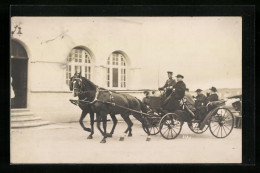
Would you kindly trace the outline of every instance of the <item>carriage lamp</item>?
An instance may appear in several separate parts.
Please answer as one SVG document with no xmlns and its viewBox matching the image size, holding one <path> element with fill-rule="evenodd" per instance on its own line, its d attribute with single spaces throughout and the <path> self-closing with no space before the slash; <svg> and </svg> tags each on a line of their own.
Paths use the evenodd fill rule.
<svg viewBox="0 0 260 173">
<path fill-rule="evenodd" d="M 18 33 L 17 31 L 18 36 L 21 36 L 22 35 L 21 28 L 21 27 L 17 25 L 13 28 L 15 28 L 11 33 L 12 38 L 13 36 L 17 30 L 18 27 Z"/>
</svg>

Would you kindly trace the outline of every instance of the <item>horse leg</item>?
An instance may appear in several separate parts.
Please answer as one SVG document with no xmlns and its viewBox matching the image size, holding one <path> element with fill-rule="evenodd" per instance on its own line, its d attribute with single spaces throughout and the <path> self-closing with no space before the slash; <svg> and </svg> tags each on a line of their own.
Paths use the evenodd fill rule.
<svg viewBox="0 0 260 173">
<path fill-rule="evenodd" d="M 129 131 L 129 135 L 127 136 L 132 136 L 132 132 L 131 134 L 132 129 L 131 128 L 133 125 L 132 121 L 130 119 L 128 114 L 123 114 L 121 115 L 124 120 L 127 124 L 128 126 L 124 133 L 124 135 L 120 137 L 120 141 L 123 141 L 126 136 L 128 131 Z"/>
<path fill-rule="evenodd" d="M 104 129 L 103 138 L 100 143 L 106 143 L 107 133 L 106 134 L 107 122 L 107 114 L 105 113 L 100 114 L 102 115 L 103 129 Z"/>
<path fill-rule="evenodd" d="M 90 128 L 86 128 L 84 125 L 83 121 L 87 114 L 87 111 L 84 111 L 83 109 L 79 122 L 82 128 L 86 131 L 91 132 L 91 129 Z"/>
<path fill-rule="evenodd" d="M 126 121 L 128 122 L 128 126 L 129 126 L 127 131 L 126 129 L 126 133 L 125 131 L 126 134 L 128 130 L 128 136 L 129 137 L 133 136 L 132 135 L 132 128 L 133 124 L 130 118 L 129 119 L 129 115 L 127 116 L 126 117 Z"/>
<path fill-rule="evenodd" d="M 147 119 L 145 118 L 143 118 L 139 115 L 141 114 L 133 114 L 133 115 L 136 119 L 142 123 L 142 125 L 144 125 L 145 130 L 146 128 L 147 134 L 148 135 L 146 141 L 150 141 L 151 140 L 150 133 L 148 126 L 149 124 Z"/>
<path fill-rule="evenodd" d="M 104 135 L 104 132 L 101 130 L 100 125 L 101 121 L 101 117 L 99 113 L 96 113 L 97 125 L 97 127 L 101 134 Z"/>
<path fill-rule="evenodd" d="M 90 119 L 91 129 L 91 133 L 88 137 L 87 139 L 93 139 L 94 129 L 94 113 L 92 110 L 90 113 Z"/>
<path fill-rule="evenodd" d="M 106 136 L 111 137 L 112 137 L 113 134 L 118 121 L 115 115 L 116 114 L 110 114 L 111 117 L 113 121 L 113 126 L 110 133 Z"/>
</svg>

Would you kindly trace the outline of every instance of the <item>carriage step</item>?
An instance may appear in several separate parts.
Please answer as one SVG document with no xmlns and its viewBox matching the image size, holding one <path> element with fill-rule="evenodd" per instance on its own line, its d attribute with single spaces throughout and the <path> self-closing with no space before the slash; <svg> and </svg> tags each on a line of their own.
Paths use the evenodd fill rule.
<svg viewBox="0 0 260 173">
<path fill-rule="evenodd" d="M 11 123 L 11 127 L 12 129 L 17 128 L 22 128 L 37 127 L 51 124 L 52 123 L 48 121 L 38 120 L 34 120 L 36 121 L 31 121 L 17 122 L 13 122 Z"/>
<path fill-rule="evenodd" d="M 22 116 L 31 116 L 35 113 L 28 111 L 23 111 L 21 112 L 11 112 L 11 117 Z"/>
<path fill-rule="evenodd" d="M 30 121 L 41 120 L 41 118 L 36 116 L 13 116 L 15 117 L 11 117 L 11 122 L 17 122 Z"/>
</svg>

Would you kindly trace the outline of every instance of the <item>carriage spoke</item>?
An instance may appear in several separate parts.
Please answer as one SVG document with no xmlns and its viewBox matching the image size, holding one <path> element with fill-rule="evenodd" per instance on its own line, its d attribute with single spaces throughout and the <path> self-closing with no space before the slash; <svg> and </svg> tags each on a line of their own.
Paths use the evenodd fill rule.
<svg viewBox="0 0 260 173">
<path fill-rule="evenodd" d="M 177 134 L 175 130 L 173 129 L 172 129 L 175 133 L 176 134 Z"/>
<path fill-rule="evenodd" d="M 225 133 L 225 136 L 227 134 L 224 126 L 223 125 L 223 129 Z"/>
<path fill-rule="evenodd" d="M 225 110 L 225 113 L 223 117 L 224 121 L 226 118 L 225 119 L 226 116 L 228 111 Z"/>
<path fill-rule="evenodd" d="M 162 130 L 164 129 L 168 129 L 168 127 L 163 127 Z"/>
<path fill-rule="evenodd" d="M 216 129 L 212 132 L 214 133 L 216 130 L 217 129 L 218 129 L 219 125 L 218 127 L 216 127 Z"/>
<path fill-rule="evenodd" d="M 218 130 L 217 135 L 218 136 L 219 131 L 221 127 L 221 125 Z"/>
<path fill-rule="evenodd" d="M 212 128 L 217 126 L 219 124 L 214 124 L 212 127 Z"/>
<path fill-rule="evenodd" d="M 172 139 L 174 137 L 171 129 L 171 133 Z"/>
<path fill-rule="evenodd" d="M 169 128 L 167 135 L 167 139 L 169 136 L 169 134 L 170 130 Z"/>
<path fill-rule="evenodd" d="M 166 132 L 170 130 L 168 128 L 163 134 L 164 136 Z"/>
<path fill-rule="evenodd" d="M 225 123 L 224 126 L 230 130 L 231 129 L 227 126 L 226 125 Z"/>
</svg>

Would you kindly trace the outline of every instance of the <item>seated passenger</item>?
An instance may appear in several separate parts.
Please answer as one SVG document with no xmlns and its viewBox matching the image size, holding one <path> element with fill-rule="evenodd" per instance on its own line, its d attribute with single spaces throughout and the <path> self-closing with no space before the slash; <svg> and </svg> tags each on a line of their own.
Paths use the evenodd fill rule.
<svg viewBox="0 0 260 173">
<path fill-rule="evenodd" d="M 206 96 L 203 94 L 201 89 L 197 89 L 195 92 L 197 93 L 197 97 L 196 95 L 195 100 L 196 98 L 195 102 L 196 114 L 195 112 L 196 116 L 196 119 L 201 120 L 202 120 L 205 115 L 207 110 L 206 109 L 205 104 L 206 106 Z"/>
<path fill-rule="evenodd" d="M 206 100 L 207 104 L 209 102 L 218 101 L 219 100 L 218 97 L 217 92 L 216 94 L 217 90 L 215 87 L 211 87 L 210 89 L 210 93 L 207 98 Z"/>
<path fill-rule="evenodd" d="M 204 105 L 205 105 L 206 100 L 206 96 L 203 94 L 201 89 L 197 89 L 195 92 L 197 93 L 197 97 L 196 95 L 195 100 L 196 98 L 195 103 L 195 107 L 198 108 Z"/>
<path fill-rule="evenodd" d="M 189 90 L 190 89 L 186 88 L 184 98 L 186 100 L 186 104 L 189 109 L 193 112 L 196 110 L 195 106 L 195 102 L 190 93 L 189 94 Z"/>
</svg>

